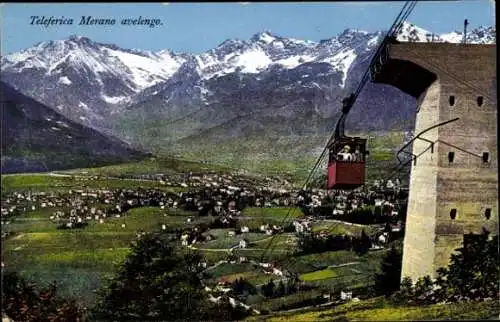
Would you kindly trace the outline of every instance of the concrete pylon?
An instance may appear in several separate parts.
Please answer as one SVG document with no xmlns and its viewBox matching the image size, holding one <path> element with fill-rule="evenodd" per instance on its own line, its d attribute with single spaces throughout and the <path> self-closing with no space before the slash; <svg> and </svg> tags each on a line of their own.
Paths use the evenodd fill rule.
<svg viewBox="0 0 500 322">
<path fill-rule="evenodd" d="M 457 44 L 443 43 L 390 43 L 388 47 L 388 59 L 373 77 L 373 82 L 389 84 L 418 99 L 414 135 L 425 132 L 413 142 L 412 154 L 418 156 L 411 170 L 409 200 L 403 253 L 402 278 L 408 276 L 414 281 L 426 275 L 435 278 L 437 269 L 448 265 L 452 252 L 463 245 L 465 234 L 480 234 L 484 228 L 494 235 L 498 235 L 498 185 L 496 65 L 496 45 Z M 435 126 L 454 119 L 456 119 L 441 126 Z"/>
</svg>

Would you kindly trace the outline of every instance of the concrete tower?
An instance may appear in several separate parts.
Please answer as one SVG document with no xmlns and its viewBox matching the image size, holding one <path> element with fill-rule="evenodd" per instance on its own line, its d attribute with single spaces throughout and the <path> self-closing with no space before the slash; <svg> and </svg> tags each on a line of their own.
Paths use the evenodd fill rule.
<svg viewBox="0 0 500 322">
<path fill-rule="evenodd" d="M 498 234 L 497 108 L 496 81 L 496 45 L 455 44 L 443 43 L 390 43 L 385 52 L 385 60 L 377 67 L 373 82 L 390 84 L 411 95 L 417 99 L 415 136 L 421 135 L 413 143 L 412 155 L 417 156 L 411 170 L 409 199 L 403 255 L 402 278 L 408 276 L 415 280 L 426 275 L 436 278 L 436 270 L 449 264 L 450 255 L 464 243 L 464 234 L 480 234 L 484 228 L 494 235 Z"/>
</svg>

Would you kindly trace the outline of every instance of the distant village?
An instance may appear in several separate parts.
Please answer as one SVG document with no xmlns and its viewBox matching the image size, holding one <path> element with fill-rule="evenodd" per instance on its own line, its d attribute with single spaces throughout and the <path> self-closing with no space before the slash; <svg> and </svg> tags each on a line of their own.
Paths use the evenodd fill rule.
<svg viewBox="0 0 500 322">
<path fill-rule="evenodd" d="M 163 216 L 167 217 L 172 210 L 184 210 L 193 216 L 184 216 L 186 224 L 183 228 L 168 226 L 168 219 L 158 227 L 158 231 L 164 231 L 171 234 L 173 239 L 181 246 L 196 249 L 198 244 L 216 239 L 215 235 L 211 233 L 214 229 L 227 229 L 227 235 L 235 238 L 235 244 L 227 250 L 230 260 L 222 260 L 210 266 L 205 261 L 199 264 L 208 271 L 223 263 L 250 263 L 266 274 L 275 276 L 280 279 L 290 278 L 291 273 L 276 263 L 261 263 L 243 256 L 231 256 L 236 249 L 248 248 L 251 243 L 246 235 L 253 233 L 265 234 L 269 236 L 284 234 L 295 237 L 307 234 L 319 239 L 328 238 L 328 231 L 313 231 L 311 227 L 320 222 L 341 222 L 348 225 L 377 224 L 381 227 L 376 234 L 370 237 L 372 250 L 382 249 L 389 240 L 391 234 L 398 234 L 402 229 L 400 213 L 406 205 L 407 192 L 398 181 L 377 181 L 368 189 L 350 192 L 328 191 L 319 189 L 293 190 L 288 182 L 278 182 L 268 177 L 261 186 L 247 179 L 240 179 L 238 175 L 200 174 L 190 174 L 174 179 L 161 175 L 135 178 L 135 180 L 157 180 L 160 187 L 176 187 L 188 191 L 176 192 L 153 188 L 116 189 L 88 188 L 64 191 L 46 192 L 14 192 L 4 195 L 1 211 L 2 226 L 7 226 L 18 216 L 26 213 L 43 209 L 52 210 L 49 220 L 60 229 L 84 229 L 90 223 L 102 224 L 127 215 L 130 209 L 142 207 L 156 207 L 164 212 Z M 249 207 L 257 208 L 299 207 L 306 216 L 298 218 L 287 218 L 281 225 L 274 220 L 252 227 L 245 225 L 244 219 L 251 219 L 244 214 L 244 209 Z M 215 288 L 206 287 L 215 294 L 228 292 L 231 288 L 230 283 L 222 278 Z M 196 217 L 211 217 L 212 221 L 192 225 Z M 73 179 L 90 181 L 100 179 L 92 176 L 85 177 L 80 176 Z M 140 230 L 136 232 L 137 239 L 150 232 Z M 2 239 L 10 237 L 7 229 L 2 232 Z M 127 228 L 124 222 L 120 227 Z M 293 238 L 289 242 L 295 242 Z"/>
</svg>

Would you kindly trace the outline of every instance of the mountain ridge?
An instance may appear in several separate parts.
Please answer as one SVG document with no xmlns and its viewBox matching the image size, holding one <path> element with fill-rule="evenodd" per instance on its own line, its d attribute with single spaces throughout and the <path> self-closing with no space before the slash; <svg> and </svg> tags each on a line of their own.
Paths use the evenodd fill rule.
<svg viewBox="0 0 500 322">
<path fill-rule="evenodd" d="M 64 41 L 43 42 L 22 52 L 2 57 L 2 76 L 5 81 L 72 120 L 149 150 L 166 152 L 172 143 L 193 140 L 193 145 L 210 142 L 210 133 L 218 133 L 212 143 L 217 143 L 224 134 L 210 129 L 227 129 L 226 136 L 231 139 L 241 136 L 230 129 L 233 123 L 244 129 L 253 129 L 245 135 L 292 135 L 306 131 L 326 135 L 339 112 L 339 102 L 356 87 L 371 58 L 373 51 L 385 35 L 385 31 L 369 32 L 348 28 L 336 36 L 316 42 L 283 37 L 267 31 L 256 33 L 249 40 L 227 39 L 212 49 L 200 54 L 176 53 L 170 50 L 152 51 L 123 49 L 113 44 L 101 44 L 84 37 L 73 36 Z M 352 130 L 372 130 L 376 131 L 407 130 L 412 129 L 415 100 L 389 86 L 369 83 L 366 87 L 345 124 Z M 435 34 L 406 22 L 398 35 L 398 40 L 424 42 L 459 41 L 460 33 Z M 480 27 L 468 33 L 468 41 L 478 43 L 491 43 L 495 41 L 495 27 Z M 269 116 L 275 117 L 274 122 L 282 121 L 288 128 L 287 132 L 276 129 L 269 121 Z M 258 112 L 259 116 L 247 119 L 254 125 L 246 124 L 243 116 Z M 304 123 L 317 128 L 306 129 Z"/>
</svg>

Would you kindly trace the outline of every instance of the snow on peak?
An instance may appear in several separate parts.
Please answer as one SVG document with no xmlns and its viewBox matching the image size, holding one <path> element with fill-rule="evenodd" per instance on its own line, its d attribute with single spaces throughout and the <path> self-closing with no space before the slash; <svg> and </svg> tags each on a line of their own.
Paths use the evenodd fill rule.
<svg viewBox="0 0 500 322">
<path fill-rule="evenodd" d="M 341 35 L 357 35 L 355 34 L 367 35 L 368 33 L 367 31 L 356 29 L 358 28 L 348 28 L 344 30 Z"/>
<path fill-rule="evenodd" d="M 21 72 L 25 69 L 43 70 L 47 76 L 58 74 L 70 67 L 82 73 L 93 73 L 97 83 L 103 84 L 102 79 L 104 75 L 110 75 L 117 76 L 129 85 L 131 91 L 138 92 L 148 87 L 170 78 L 179 68 L 185 60 L 184 56 L 174 54 L 169 51 L 162 51 L 156 54 L 148 51 L 138 51 L 122 49 L 115 45 L 101 44 L 80 36 L 72 35 L 64 40 L 48 41 L 39 43 L 32 47 L 17 53 L 8 54 L 2 57 L 1 68 L 10 72 Z M 68 81 L 61 75 L 60 83 L 69 85 Z"/>
<path fill-rule="evenodd" d="M 343 44 L 346 44 L 353 41 L 365 36 L 369 34 L 368 32 L 361 30 L 350 28 L 344 30 L 341 34 L 340 33 L 336 39 L 336 40 Z"/>
<path fill-rule="evenodd" d="M 432 33 L 417 26 L 409 22 L 405 21 L 403 24 L 401 29 L 397 35 L 397 40 L 404 42 L 436 42 L 459 43 L 463 42 L 463 32 L 456 31 L 443 34 Z M 474 44 L 492 44 L 496 43 L 496 32 L 494 27 L 485 27 L 481 26 L 477 28 L 467 31 L 467 43 Z"/>
<path fill-rule="evenodd" d="M 253 36 L 252 39 L 253 40 L 262 42 L 266 44 L 269 44 L 276 40 L 276 37 L 272 35 L 269 31 L 264 31 L 266 32 L 259 33 Z"/>
<path fill-rule="evenodd" d="M 450 33 L 440 35 L 440 39 L 444 42 L 453 43 L 459 43 L 463 41 L 463 34 L 455 31 Z"/>
<path fill-rule="evenodd" d="M 68 85 L 72 84 L 71 80 L 66 76 L 63 76 L 59 78 L 58 83 L 66 85 Z"/>
<path fill-rule="evenodd" d="M 405 21 L 402 25 L 396 37 L 398 41 L 409 42 L 429 42 L 437 40 L 438 36 L 413 24 L 409 22 Z"/>
<path fill-rule="evenodd" d="M 308 40 L 302 40 L 291 38 L 287 38 L 287 41 L 298 45 L 311 46 L 316 46 L 317 44 L 316 42 Z"/>
<path fill-rule="evenodd" d="M 48 81 L 70 90 L 83 81 L 92 82 L 91 86 L 95 89 L 93 93 L 105 103 L 116 106 L 126 104 L 138 93 L 169 80 L 175 74 L 192 73 L 196 77 L 200 77 L 202 81 L 232 73 L 243 73 L 256 74 L 272 68 L 285 69 L 293 69 L 305 63 L 328 63 L 332 70 L 342 74 L 340 86 L 345 86 L 347 75 L 354 61 L 362 54 L 374 49 L 386 32 L 369 33 L 365 31 L 349 28 L 335 37 L 320 41 L 319 43 L 274 35 L 268 31 L 255 34 L 248 40 L 228 39 L 215 48 L 200 54 L 180 54 L 167 50 L 156 51 L 123 49 L 115 45 L 98 43 L 88 38 L 74 35 L 66 39 L 42 42 L 21 52 L 4 55 L 1 60 L 2 71 L 12 73 L 20 73 L 27 69 L 31 72 L 44 74 Z M 457 43 L 462 41 L 463 34 L 459 31 L 440 35 L 432 33 L 413 24 L 405 21 L 396 38 L 404 42 L 448 42 Z M 479 27 L 467 32 L 467 42 L 472 43 L 496 43 L 495 27 Z M 99 103 L 91 100 L 83 99 L 86 103 L 75 101 L 81 110 L 89 110 Z M 204 99 L 210 95 L 202 86 L 199 91 Z M 71 107 L 69 103 L 62 104 L 55 107 L 61 110 Z"/>
<path fill-rule="evenodd" d="M 328 63 L 336 70 L 342 72 L 342 81 L 341 86 L 344 88 L 347 77 L 348 71 L 357 56 L 355 49 L 345 48 L 338 53 L 332 57 L 328 57 L 322 61 Z"/>
<path fill-rule="evenodd" d="M 264 51 L 256 49 L 258 50 L 248 51 L 238 57 L 236 61 L 236 67 L 241 68 L 241 72 L 246 73 L 256 73 L 264 69 L 272 63 L 272 60 L 268 57 Z"/>
<path fill-rule="evenodd" d="M 105 101 L 110 104 L 117 104 L 125 102 L 129 101 L 127 96 L 113 96 L 113 97 L 105 95 L 106 94 L 101 94 L 101 98 Z"/>
</svg>

